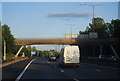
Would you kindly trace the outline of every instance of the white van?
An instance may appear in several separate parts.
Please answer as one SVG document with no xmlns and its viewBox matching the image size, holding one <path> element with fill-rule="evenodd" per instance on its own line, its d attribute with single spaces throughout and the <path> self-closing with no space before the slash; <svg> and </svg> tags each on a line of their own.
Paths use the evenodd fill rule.
<svg viewBox="0 0 120 81">
<path fill-rule="evenodd" d="M 65 46 L 65 47 L 61 49 L 61 54 L 59 60 L 59 65 L 61 66 L 65 66 L 70 65 L 79 66 L 80 64 L 80 51 L 78 46 L 76 45 L 71 45 L 69 46 Z"/>
</svg>

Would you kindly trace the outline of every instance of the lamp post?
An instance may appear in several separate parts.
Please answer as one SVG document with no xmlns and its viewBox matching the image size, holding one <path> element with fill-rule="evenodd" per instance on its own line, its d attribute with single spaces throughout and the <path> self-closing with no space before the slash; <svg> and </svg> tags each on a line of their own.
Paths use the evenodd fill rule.
<svg viewBox="0 0 120 81">
<path fill-rule="evenodd" d="M 78 24 L 65 24 L 66 26 L 70 26 L 71 28 L 71 36 L 70 37 L 71 41 L 70 41 L 72 45 L 72 38 L 74 38 L 74 35 L 72 33 L 72 27 L 75 26 L 80 25 Z M 69 39 L 69 34 L 68 37 Z"/>
<path fill-rule="evenodd" d="M 94 10 L 95 6 L 105 6 L 107 4 L 95 4 L 95 5 L 83 4 L 82 3 L 79 5 L 85 5 L 94 7 L 93 8 L 93 27 L 94 25 L 93 34 L 94 32 L 95 27 L 94 22 L 95 22 L 94 19 L 95 13 L 94 15 Z"/>
<path fill-rule="evenodd" d="M 79 26 L 79 24 L 65 24 L 66 26 L 70 26 L 71 28 L 71 40 L 72 38 L 72 27 L 77 26 Z"/>
<path fill-rule="evenodd" d="M 74 26 L 74 24 L 65 24 L 66 26 L 70 26 L 71 28 L 71 37 L 69 38 L 72 38 L 72 26 Z"/>
</svg>

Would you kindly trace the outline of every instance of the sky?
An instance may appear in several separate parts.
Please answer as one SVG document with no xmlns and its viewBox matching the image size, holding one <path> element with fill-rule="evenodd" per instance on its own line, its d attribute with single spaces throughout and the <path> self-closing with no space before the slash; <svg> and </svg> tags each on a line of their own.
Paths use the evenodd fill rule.
<svg viewBox="0 0 120 81">
<path fill-rule="evenodd" d="M 7 2 L 2 2 L 2 24 L 7 24 L 11 29 L 11 31 L 15 38 L 30 38 L 34 39 L 51 38 L 64 38 L 64 34 L 70 34 L 71 32 L 71 24 L 74 24 L 74 26 L 72 26 L 72 34 L 79 34 L 79 31 L 84 31 L 91 21 L 91 20 L 93 17 L 93 11 L 92 6 L 87 6 L 90 5 L 97 5 L 102 4 L 102 6 L 95 6 L 95 17 L 99 17 L 104 19 L 106 21 L 104 22 L 109 22 L 113 19 L 118 19 L 118 2 L 9 2 L 5 1 Z M 80 3 L 87 4 L 89 5 L 80 5 Z M 37 48 L 41 48 L 39 47 L 37 46 Z"/>
<path fill-rule="evenodd" d="M 0 2 L 0 21 L 2 21 L 2 2 Z"/>
<path fill-rule="evenodd" d="M 84 2 L 118 2 L 120 0 L 68 0 L 70 1 L 66 0 L 2 0 L 0 1 L 7 2 L 81 2 L 79 1 Z"/>
</svg>

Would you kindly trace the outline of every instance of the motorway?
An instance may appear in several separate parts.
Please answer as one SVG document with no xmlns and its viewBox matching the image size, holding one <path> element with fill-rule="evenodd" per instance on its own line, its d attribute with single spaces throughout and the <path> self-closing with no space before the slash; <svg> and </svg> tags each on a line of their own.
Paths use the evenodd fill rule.
<svg viewBox="0 0 120 81">
<path fill-rule="evenodd" d="M 119 77 L 120 73 L 119 68 L 115 68 L 111 67 L 103 66 L 92 64 L 83 63 L 81 62 L 80 66 L 78 68 L 72 67 L 60 67 L 58 63 L 58 61 L 48 61 L 48 58 L 38 57 L 36 58 L 32 58 L 22 61 L 6 66 L 2 68 L 3 75 L 2 73 L 2 75 L 3 81 L 6 80 L 12 79 L 13 81 L 17 80 L 16 81 L 28 80 L 32 79 L 33 80 L 60 80 L 64 81 L 62 80 L 69 81 L 79 81 L 83 79 L 87 80 L 88 79 L 110 79 L 108 80 L 113 79 L 111 80 L 115 79 L 119 79 L 120 81 Z"/>
</svg>

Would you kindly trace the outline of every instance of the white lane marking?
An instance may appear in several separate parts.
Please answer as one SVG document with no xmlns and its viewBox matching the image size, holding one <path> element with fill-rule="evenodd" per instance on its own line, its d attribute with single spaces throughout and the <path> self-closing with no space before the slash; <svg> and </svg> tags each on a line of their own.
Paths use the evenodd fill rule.
<svg viewBox="0 0 120 81">
<path fill-rule="evenodd" d="M 47 63 L 50 63 L 48 60 Z"/>
<path fill-rule="evenodd" d="M 100 72 L 101 70 L 96 69 L 97 72 Z"/>
<path fill-rule="evenodd" d="M 74 78 L 72 78 L 76 81 L 80 81 L 78 79 Z"/>
<path fill-rule="evenodd" d="M 29 66 L 35 59 L 34 59 L 32 60 L 28 63 L 28 64 L 20 74 L 15 81 L 19 81 L 22 76 Z"/>
<path fill-rule="evenodd" d="M 64 70 L 59 70 L 62 72 L 64 72 Z"/>
</svg>

